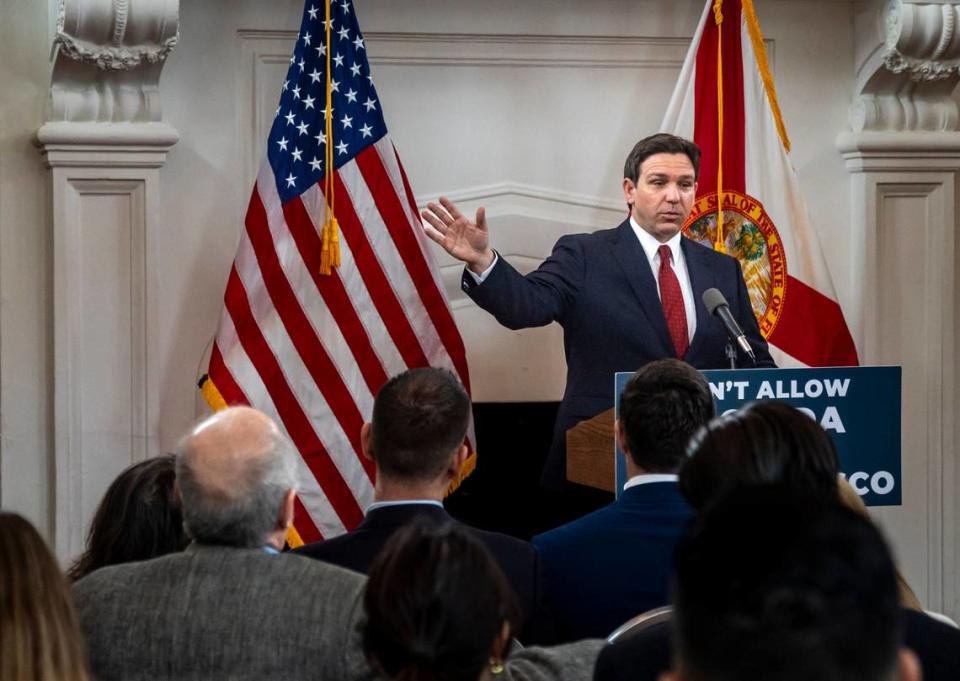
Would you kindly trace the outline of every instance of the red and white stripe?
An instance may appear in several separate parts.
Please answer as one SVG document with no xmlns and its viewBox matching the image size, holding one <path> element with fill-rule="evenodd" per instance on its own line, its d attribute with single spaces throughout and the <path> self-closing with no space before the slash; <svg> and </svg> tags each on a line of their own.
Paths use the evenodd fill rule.
<svg viewBox="0 0 960 681">
<path fill-rule="evenodd" d="M 272 416 L 284 428 L 302 454 L 296 531 L 307 542 L 338 535 L 356 526 L 373 497 L 374 467 L 363 455 L 359 437 L 361 424 L 371 417 L 374 395 L 388 378 L 408 368 L 431 365 L 454 370 L 469 392 L 469 379 L 463 343 L 454 321 L 404 174 L 392 143 L 386 136 L 335 172 L 335 209 L 340 228 L 341 265 L 328 276 L 320 275 L 321 231 L 325 201 L 322 182 L 282 205 L 270 164 L 264 160 L 251 197 L 238 251 L 230 276 L 208 374 L 227 404 L 250 404 Z"/>
<path fill-rule="evenodd" d="M 779 134 L 769 96 L 765 88 L 742 6 L 751 0 L 725 0 L 722 5 L 723 21 L 719 28 L 714 21 L 713 0 L 707 1 L 660 130 L 695 140 L 702 150 L 698 195 L 717 191 L 718 135 L 723 135 L 723 188 L 747 194 L 759 200 L 777 228 L 783 243 L 788 272 L 783 311 L 768 340 L 779 366 L 833 366 L 858 364 L 857 351 L 836 298 L 835 290 L 815 231 L 811 226 L 792 165 Z M 721 35 L 723 83 L 723 131 L 718 131 L 717 75 L 717 39 Z"/>
</svg>

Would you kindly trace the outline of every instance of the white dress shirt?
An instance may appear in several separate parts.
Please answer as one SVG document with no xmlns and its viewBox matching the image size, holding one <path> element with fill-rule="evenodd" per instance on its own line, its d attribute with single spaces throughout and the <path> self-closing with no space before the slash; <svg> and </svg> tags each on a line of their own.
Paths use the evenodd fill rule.
<svg viewBox="0 0 960 681">
<path fill-rule="evenodd" d="M 667 242 L 663 244 L 640 226 L 631 215 L 629 222 L 640 243 L 650 265 L 654 279 L 658 284 L 657 290 L 660 297 L 659 284 L 660 257 L 658 250 L 661 245 L 666 245 L 670 248 L 673 261 L 673 268 L 678 280 L 683 298 L 687 322 L 688 342 L 692 342 L 696 327 L 696 304 L 685 259 L 681 245 L 681 236 L 679 232 Z"/>
<path fill-rule="evenodd" d="M 642 474 L 631 477 L 624 485 L 623 490 L 625 491 L 630 488 L 644 484 L 664 482 L 676 482 L 679 477 L 675 474 Z"/>
<path fill-rule="evenodd" d="M 377 509 L 386 507 L 412 505 L 433 505 L 444 509 L 442 502 L 428 499 L 412 499 L 410 500 L 382 501 L 373 502 L 366 510 L 365 514 Z"/>
</svg>

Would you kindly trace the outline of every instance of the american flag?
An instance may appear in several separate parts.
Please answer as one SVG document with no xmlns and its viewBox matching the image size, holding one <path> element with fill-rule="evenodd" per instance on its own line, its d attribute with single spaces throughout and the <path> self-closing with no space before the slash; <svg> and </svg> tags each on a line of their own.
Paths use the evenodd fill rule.
<svg viewBox="0 0 960 681">
<path fill-rule="evenodd" d="M 301 453 L 299 498 L 292 544 L 335 536 L 358 525 L 373 496 L 374 468 L 361 452 L 360 428 L 371 415 L 374 395 L 389 377 L 411 367 L 432 365 L 452 369 L 470 391 L 464 345 L 452 317 L 408 181 L 387 130 L 352 3 L 346 0 L 329 4 L 329 46 L 325 0 L 308 0 L 248 210 L 237 254 L 231 270 L 203 393 L 214 408 L 243 403 L 261 409 L 282 425 Z M 332 197 L 340 230 L 341 265 L 321 275 L 321 238 L 327 199 Z M 326 144 L 333 148 L 333 196 L 324 195 Z M 327 63 L 332 97 L 332 140 L 326 137 Z"/>
</svg>

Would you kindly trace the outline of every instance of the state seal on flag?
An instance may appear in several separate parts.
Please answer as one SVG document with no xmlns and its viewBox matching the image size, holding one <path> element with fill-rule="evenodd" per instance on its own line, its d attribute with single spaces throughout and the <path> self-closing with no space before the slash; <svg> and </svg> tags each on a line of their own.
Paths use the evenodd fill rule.
<svg viewBox="0 0 960 681">
<path fill-rule="evenodd" d="M 722 194 L 722 230 L 719 235 L 723 252 L 736 257 L 740 263 L 748 289 L 750 301 L 762 334 L 766 339 L 773 332 L 782 313 L 785 298 L 787 279 L 787 265 L 782 242 L 775 225 L 766 212 L 761 202 L 753 197 L 734 191 L 724 190 Z M 696 199 L 683 230 L 685 236 L 713 249 L 718 243 L 717 192 L 702 194 Z"/>
</svg>

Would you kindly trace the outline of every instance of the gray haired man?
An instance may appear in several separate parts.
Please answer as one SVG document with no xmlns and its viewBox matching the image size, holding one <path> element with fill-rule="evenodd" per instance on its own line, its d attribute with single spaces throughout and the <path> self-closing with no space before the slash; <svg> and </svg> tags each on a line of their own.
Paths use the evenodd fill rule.
<svg viewBox="0 0 960 681">
<path fill-rule="evenodd" d="M 177 477 L 183 505 L 184 525 L 193 542 L 183 553 L 100 569 L 75 584 L 75 597 L 90 653 L 92 671 L 98 679 L 275 678 L 363 679 L 371 675 L 362 656 L 357 625 L 362 614 L 363 576 L 320 562 L 278 552 L 293 518 L 296 487 L 296 454 L 292 445 L 269 417 L 251 408 L 228 408 L 201 422 L 182 441 L 177 454 Z"/>
</svg>

